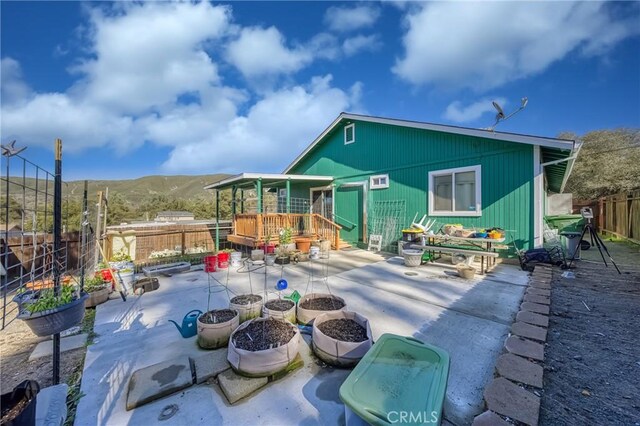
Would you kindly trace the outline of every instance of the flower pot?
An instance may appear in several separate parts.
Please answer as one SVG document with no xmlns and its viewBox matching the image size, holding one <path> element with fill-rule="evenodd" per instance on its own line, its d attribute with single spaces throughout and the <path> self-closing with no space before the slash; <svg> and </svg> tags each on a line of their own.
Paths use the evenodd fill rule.
<svg viewBox="0 0 640 426">
<path fill-rule="evenodd" d="M 40 387 L 36 381 L 30 380 L 25 380 L 14 388 L 12 391 L 1 395 L 2 416 L 0 419 L 0 424 L 5 425 L 34 425 L 36 420 L 36 409 L 37 397 Z"/>
<path fill-rule="evenodd" d="M 85 301 L 85 308 L 91 308 L 103 303 L 107 301 L 109 297 L 110 291 L 110 287 L 105 287 L 105 288 L 98 290 L 92 292 L 88 294 L 89 296 Z"/>
<path fill-rule="evenodd" d="M 308 253 L 310 249 L 311 243 L 311 239 L 309 238 L 299 238 L 297 239 L 296 240 L 296 248 L 303 253 Z"/>
<path fill-rule="evenodd" d="M 262 316 L 265 318 L 273 318 L 279 320 L 287 321 L 295 324 L 296 320 L 296 305 L 293 301 L 285 299 L 275 299 L 265 303 L 262 309 Z M 274 304 L 281 304 L 277 307 L 272 306 Z M 285 307 L 290 306 L 287 308 Z"/>
<path fill-rule="evenodd" d="M 239 326 L 239 316 L 238 311 L 232 310 L 214 310 L 200 315 L 197 320 L 197 342 L 200 347 L 204 349 L 214 349 L 226 346 L 228 344 L 231 333 Z M 231 311 L 236 314 L 230 319 L 226 321 L 217 323 L 210 323 L 206 321 L 207 317 L 204 317 L 212 313 L 216 313 L 222 311 Z"/>
<path fill-rule="evenodd" d="M 288 256 L 278 256 L 277 258 L 276 256 L 275 263 L 278 264 L 282 265 L 286 264 L 289 264 L 290 262 L 290 257 Z"/>
<path fill-rule="evenodd" d="M 265 254 L 271 254 L 275 253 L 275 244 L 269 243 L 270 244 L 265 244 L 262 246 L 262 250 L 263 248 Z"/>
<path fill-rule="evenodd" d="M 229 253 L 225 252 L 221 252 L 217 254 L 218 262 L 218 268 L 220 269 L 224 269 L 228 268 L 229 264 L 229 257 L 230 257 Z"/>
<path fill-rule="evenodd" d="M 317 316 L 313 323 L 312 336 L 312 348 L 317 357 L 329 364 L 340 367 L 351 367 L 355 366 L 371 347 L 373 342 L 371 330 L 368 320 L 363 316 L 357 313 L 343 310 L 339 311 L 326 312 Z M 352 320 L 364 328 L 366 335 L 364 340 L 358 342 L 354 341 L 344 341 L 326 334 L 322 331 L 320 325 L 331 320 L 345 320 Z"/>
<path fill-rule="evenodd" d="M 463 265 L 458 265 L 457 268 L 458 275 L 465 279 L 473 279 L 475 274 L 475 268 L 469 266 Z"/>
<path fill-rule="evenodd" d="M 33 333 L 40 337 L 48 336 L 59 333 L 80 323 L 84 316 L 84 302 L 88 298 L 88 294 L 83 293 L 79 298 L 65 305 L 49 310 L 32 314 L 27 311 L 23 311 L 19 313 L 18 318 L 24 321 L 29 327 Z"/>
<path fill-rule="evenodd" d="M 345 309 L 346 305 L 345 301 L 340 297 L 334 295 L 322 293 L 311 293 L 301 298 L 298 303 L 296 313 L 297 319 L 300 324 L 310 325 L 317 316 L 329 311 L 336 311 Z M 320 309 L 316 306 L 302 306 L 308 304 L 304 302 L 312 301 L 314 299 L 330 299 L 334 302 L 329 302 L 327 306 L 321 307 L 324 309 Z"/>
<path fill-rule="evenodd" d="M 296 244 L 297 243 L 294 242 L 290 243 L 284 244 L 284 247 L 286 251 L 291 251 L 296 250 Z"/>
<path fill-rule="evenodd" d="M 218 257 L 215 255 L 209 255 L 204 257 L 204 271 L 207 273 L 216 272 L 217 267 Z"/>
<path fill-rule="evenodd" d="M 15 295 L 12 300 L 18 305 L 18 312 L 22 311 L 23 307 L 29 303 L 35 301 L 39 296 L 40 292 L 33 290 L 27 290 L 22 293 Z"/>
<path fill-rule="evenodd" d="M 404 264 L 408 267 L 416 267 L 421 265 L 421 261 L 423 253 L 421 250 L 408 249 L 404 249 L 403 252 Z"/>
<path fill-rule="evenodd" d="M 264 260 L 265 253 L 264 250 L 260 249 L 256 249 L 251 251 L 251 260 L 257 261 L 258 260 Z"/>
<path fill-rule="evenodd" d="M 232 333 L 230 338 L 227 359 L 235 371 L 242 375 L 250 377 L 263 377 L 270 376 L 286 369 L 295 359 L 299 351 L 300 332 L 296 326 L 287 322 L 270 319 L 261 318 L 257 318 L 242 324 Z M 279 342 L 280 346 L 256 350 L 252 350 L 242 349 L 239 339 L 246 339 L 243 334 L 248 334 L 254 327 L 259 328 L 266 327 L 268 333 L 270 327 L 279 327 L 289 329 L 292 336 L 288 342 Z"/>
<path fill-rule="evenodd" d="M 267 266 L 272 266 L 275 264 L 277 256 L 274 254 L 269 254 L 265 255 L 265 262 Z"/>
<path fill-rule="evenodd" d="M 239 322 L 242 323 L 254 318 L 260 317 L 263 305 L 263 300 L 261 296 L 253 294 L 248 294 L 246 295 L 238 295 L 231 299 L 229 306 L 230 309 L 238 311 L 239 315 Z M 255 301 L 245 299 L 252 298 Z"/>
</svg>

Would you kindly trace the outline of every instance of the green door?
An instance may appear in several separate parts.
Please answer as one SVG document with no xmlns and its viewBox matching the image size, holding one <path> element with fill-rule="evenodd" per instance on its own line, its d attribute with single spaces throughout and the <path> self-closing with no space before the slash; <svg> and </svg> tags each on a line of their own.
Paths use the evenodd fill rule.
<svg viewBox="0 0 640 426">
<path fill-rule="evenodd" d="M 341 226 L 340 236 L 342 240 L 352 243 L 363 242 L 364 224 L 364 219 L 363 186 L 348 186 L 346 187 L 339 187 L 336 189 L 335 212 L 335 222 Z"/>
</svg>

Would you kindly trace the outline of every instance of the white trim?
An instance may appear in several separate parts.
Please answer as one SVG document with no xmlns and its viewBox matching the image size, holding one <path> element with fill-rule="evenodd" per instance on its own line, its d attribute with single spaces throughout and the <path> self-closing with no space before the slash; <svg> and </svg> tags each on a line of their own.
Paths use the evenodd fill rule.
<svg viewBox="0 0 640 426">
<path fill-rule="evenodd" d="M 542 247 L 543 243 L 543 196 L 544 190 L 543 186 L 544 182 L 543 177 L 541 159 L 541 151 L 540 146 L 533 146 L 533 203 L 534 207 L 533 224 L 533 235 L 534 247 Z"/>
<path fill-rule="evenodd" d="M 574 149 L 572 152 L 571 156 L 573 159 L 569 162 L 565 171 L 565 175 L 561 184 L 560 191 L 562 193 L 570 176 L 576 160 L 582 147 L 584 142 L 582 140 L 578 140 Z"/>
<path fill-rule="evenodd" d="M 374 175 L 370 176 L 369 181 L 369 188 L 372 190 L 389 188 L 389 175 L 387 174 L 380 174 L 378 175 Z M 374 179 L 382 179 L 380 178 L 385 178 L 385 184 L 374 184 Z"/>
<path fill-rule="evenodd" d="M 247 179 L 248 180 L 256 180 L 260 178 L 264 180 L 270 180 L 274 181 L 279 180 L 291 180 L 292 182 L 299 181 L 308 181 L 329 182 L 333 181 L 333 177 L 329 176 L 311 175 L 299 175 L 277 174 L 246 173 L 245 173 L 242 173 L 205 186 L 204 189 L 215 189 L 221 186 L 225 186 L 229 184 Z"/>
<path fill-rule="evenodd" d="M 475 166 L 462 167 L 440 170 L 430 171 L 428 174 L 428 212 L 429 216 L 461 216 L 478 217 L 482 215 L 482 208 L 481 195 L 482 191 L 481 176 L 481 165 L 477 165 Z M 475 171 L 475 185 L 476 211 L 434 211 L 434 194 L 433 190 L 434 186 L 434 178 L 437 176 L 447 175 L 452 174 L 452 207 L 455 208 L 455 181 L 454 177 L 455 173 L 466 172 Z"/>
<path fill-rule="evenodd" d="M 313 205 L 313 191 L 326 191 L 331 190 L 332 192 L 332 216 L 335 215 L 335 189 L 334 185 L 326 185 L 328 186 L 318 187 L 314 187 L 309 189 L 309 193 L 310 209 L 309 213 L 312 213 Z"/>
<path fill-rule="evenodd" d="M 352 123 L 345 126 L 343 132 L 344 130 L 344 145 L 352 144 L 355 143 L 356 139 L 355 127 L 355 123 Z M 352 129 L 352 139 L 351 141 L 347 141 L 347 131 L 348 129 Z"/>
<path fill-rule="evenodd" d="M 526 135 L 512 133 L 498 132 L 488 130 L 467 128 L 404 120 L 376 117 L 354 114 L 345 113 L 343 112 L 301 153 L 287 167 L 283 173 L 287 173 L 319 143 L 340 124 L 342 120 L 367 122 L 392 125 L 440 132 L 478 137 L 509 142 L 543 146 L 553 148 L 568 150 L 572 150 L 576 148 L 576 141 Z"/>
</svg>

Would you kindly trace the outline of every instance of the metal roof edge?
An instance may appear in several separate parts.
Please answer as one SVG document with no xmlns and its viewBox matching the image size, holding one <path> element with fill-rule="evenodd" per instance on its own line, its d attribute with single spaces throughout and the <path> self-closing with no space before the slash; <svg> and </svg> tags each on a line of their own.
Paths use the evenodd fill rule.
<svg viewBox="0 0 640 426">
<path fill-rule="evenodd" d="M 569 178 L 575 163 L 579 155 L 579 153 L 584 143 L 582 140 L 579 139 L 575 141 L 575 146 L 571 153 L 570 157 L 575 157 L 575 159 L 569 161 L 565 170 L 565 174 L 562 182 L 560 188 L 560 193 L 563 193 L 567 182 Z"/>
</svg>

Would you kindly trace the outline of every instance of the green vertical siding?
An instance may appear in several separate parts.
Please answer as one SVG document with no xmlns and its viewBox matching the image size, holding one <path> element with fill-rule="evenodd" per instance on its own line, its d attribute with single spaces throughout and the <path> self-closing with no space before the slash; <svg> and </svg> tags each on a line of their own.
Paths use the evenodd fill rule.
<svg viewBox="0 0 640 426">
<path fill-rule="evenodd" d="M 338 126 L 290 172 L 297 174 L 334 175 L 336 187 L 345 182 L 363 181 L 376 174 L 389 174 L 390 184 L 388 189 L 368 190 L 368 205 L 379 200 L 405 200 L 407 204 L 407 223 L 417 213 L 421 216 L 428 212 L 428 172 L 466 166 L 482 165 L 482 217 L 434 217 L 441 223 L 461 223 L 467 226 L 484 227 L 497 226 L 510 231 L 508 243 L 514 237 L 519 248 L 532 248 L 533 217 L 533 149 L 530 145 L 381 124 L 356 121 L 356 143 L 344 145 L 343 136 L 343 126 Z M 336 199 L 335 212 L 338 216 L 351 217 L 357 214 L 358 205 Z M 355 241 L 353 235 L 346 235 L 351 241 Z"/>
</svg>

